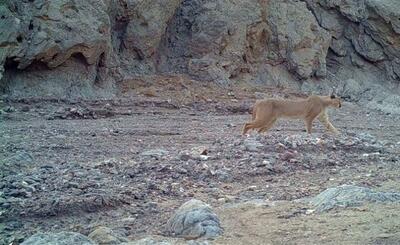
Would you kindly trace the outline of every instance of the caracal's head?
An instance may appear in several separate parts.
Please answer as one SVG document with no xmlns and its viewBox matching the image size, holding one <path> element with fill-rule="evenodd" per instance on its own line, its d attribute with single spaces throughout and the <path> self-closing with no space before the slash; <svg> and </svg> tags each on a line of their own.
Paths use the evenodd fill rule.
<svg viewBox="0 0 400 245">
<path fill-rule="evenodd" d="M 333 94 L 331 94 L 330 97 L 330 103 L 332 107 L 341 108 L 342 104 L 341 106 L 341 101 L 339 97 L 337 97 Z"/>
</svg>

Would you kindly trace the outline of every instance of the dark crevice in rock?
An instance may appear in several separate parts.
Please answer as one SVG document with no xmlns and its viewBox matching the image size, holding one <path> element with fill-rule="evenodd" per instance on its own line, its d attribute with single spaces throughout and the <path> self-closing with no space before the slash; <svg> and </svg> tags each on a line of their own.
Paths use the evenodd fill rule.
<svg viewBox="0 0 400 245">
<path fill-rule="evenodd" d="M 122 53 L 126 48 L 126 46 L 124 42 L 125 34 L 126 36 L 127 27 L 129 23 L 129 19 L 127 18 L 121 18 L 117 20 L 116 19 L 113 30 L 113 35 L 115 36 L 115 40 L 117 40 L 117 45 L 116 50 L 119 52 L 117 53 Z"/>
<path fill-rule="evenodd" d="M 94 80 L 95 85 L 100 85 L 103 79 L 104 79 L 102 75 L 103 75 L 103 71 L 105 67 L 106 63 L 105 58 L 105 53 L 102 53 L 99 58 L 99 60 L 96 67 L 96 73 L 95 82 Z"/>
<path fill-rule="evenodd" d="M 23 40 L 23 36 L 22 35 L 18 35 L 16 39 L 18 43 L 21 43 Z"/>
<path fill-rule="evenodd" d="M 127 48 L 126 44 L 124 41 L 126 37 L 127 28 L 130 21 L 129 12 L 129 7 L 126 1 L 119 0 L 114 2 L 114 3 L 109 10 L 110 15 L 111 27 L 111 38 L 113 43 L 113 47 L 116 53 L 119 54 L 123 53 Z"/>
<path fill-rule="evenodd" d="M 29 30 L 33 30 L 34 29 L 33 20 L 31 20 L 28 28 Z"/>
<path fill-rule="evenodd" d="M 77 53 L 73 53 L 71 56 L 71 59 L 74 59 L 82 64 L 83 64 L 87 67 L 90 66 L 90 65 L 87 60 L 85 56 L 82 53 L 78 52 Z"/>
<path fill-rule="evenodd" d="M 43 62 L 38 60 L 34 60 L 27 68 L 24 69 L 27 71 L 41 71 L 48 70 L 49 68 L 46 63 Z"/>
<path fill-rule="evenodd" d="M 15 57 L 9 57 L 11 58 L 7 58 L 5 62 L 4 67 L 5 71 L 16 71 L 18 68 L 19 62 L 15 60 Z"/>
<path fill-rule="evenodd" d="M 13 81 L 14 77 L 18 74 L 24 73 L 26 74 L 30 72 L 37 72 L 49 70 L 48 66 L 43 62 L 38 60 L 34 60 L 30 65 L 23 69 L 19 69 L 20 62 L 16 61 L 14 57 L 10 57 L 12 58 L 7 58 L 4 67 L 4 75 L 3 79 L 0 80 L 0 92 L 2 93 L 6 93 L 10 92 L 10 86 Z"/>
<path fill-rule="evenodd" d="M 8 86 L 8 82 L 10 74 L 17 72 L 19 64 L 19 62 L 15 60 L 15 57 L 10 57 L 5 60 L 4 69 L 4 75 L 3 79 L 0 80 L 0 91 L 1 93 L 5 93 L 9 92 Z"/>
</svg>

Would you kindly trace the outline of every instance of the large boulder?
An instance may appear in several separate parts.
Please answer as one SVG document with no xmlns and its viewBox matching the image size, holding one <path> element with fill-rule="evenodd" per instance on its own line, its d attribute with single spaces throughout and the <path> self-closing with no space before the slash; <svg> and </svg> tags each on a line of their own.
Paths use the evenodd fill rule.
<svg viewBox="0 0 400 245">
<path fill-rule="evenodd" d="M 168 221 L 167 226 L 168 231 L 172 236 L 181 237 L 188 239 L 207 238 L 214 238 L 222 234 L 223 230 L 220 224 L 219 218 L 217 216 L 212 210 L 210 206 L 201 201 L 193 199 L 182 205 Z"/>
</svg>

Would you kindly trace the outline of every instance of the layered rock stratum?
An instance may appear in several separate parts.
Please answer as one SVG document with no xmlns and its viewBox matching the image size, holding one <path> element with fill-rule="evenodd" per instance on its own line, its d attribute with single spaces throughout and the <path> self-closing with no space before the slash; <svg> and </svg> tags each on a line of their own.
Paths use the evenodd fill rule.
<svg viewBox="0 0 400 245">
<path fill-rule="evenodd" d="M 7 0 L 0 2 L 0 92 L 12 97 L 102 98 L 115 96 L 122 81 L 136 77 L 158 74 L 171 74 L 186 75 L 200 82 L 226 84 L 243 81 L 318 93 L 327 92 L 334 87 L 340 95 L 350 100 L 365 102 L 372 107 L 394 112 L 399 111 L 400 51 L 400 5 L 394 0 L 306 0 L 302 1 L 292 0 L 217 0 L 85 0 L 30 0 L 18 1 Z"/>
</svg>

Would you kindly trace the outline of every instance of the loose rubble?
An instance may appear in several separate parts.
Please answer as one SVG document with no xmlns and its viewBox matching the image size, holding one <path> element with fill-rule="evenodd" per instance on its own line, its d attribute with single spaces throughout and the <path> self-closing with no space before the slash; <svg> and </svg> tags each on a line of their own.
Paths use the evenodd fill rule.
<svg viewBox="0 0 400 245">
<path fill-rule="evenodd" d="M 353 113 L 365 114 L 362 109 L 343 109 L 331 120 L 342 133 L 337 136 L 326 133 L 324 129 L 316 124 L 314 133 L 309 135 L 302 131 L 304 127 L 302 123 L 281 121 L 268 133 L 261 135 L 254 133 L 247 137 L 240 136 L 240 130 L 250 115 L 234 115 L 229 111 L 211 112 L 205 107 L 198 110 L 157 107 L 148 108 L 110 103 L 111 107 L 102 104 L 86 106 L 75 104 L 65 105 L 51 104 L 49 109 L 47 104 L 29 104 L 30 110 L 22 110 L 23 105 L 14 105 L 15 109 L 10 118 L 1 122 L 0 133 L 2 137 L 0 144 L 0 218 L 4 225 L 0 227 L 0 236 L 6 244 L 22 242 L 37 231 L 50 232 L 71 231 L 86 235 L 91 233 L 99 226 L 108 227 L 118 239 L 128 237 L 130 241 L 152 234 L 164 234 L 167 222 L 182 203 L 191 199 L 202 200 L 215 208 L 251 200 L 290 201 L 313 196 L 332 186 L 347 184 L 375 189 L 384 183 L 395 188 L 398 180 L 398 125 L 392 116 L 371 112 L 370 121 L 354 118 Z M 45 120 L 58 108 L 90 108 L 94 110 L 107 108 L 116 112 L 114 117 L 92 119 L 76 118 L 72 120 L 57 119 Z M 129 110 L 135 111 L 136 115 L 119 113 Z M 389 126 L 378 127 L 379 123 Z"/>
<path fill-rule="evenodd" d="M 83 235 L 78 233 L 70 232 L 61 232 L 59 233 L 38 233 L 32 236 L 20 244 L 23 245 L 40 245 L 47 244 L 68 245 L 74 244 L 87 245 L 95 245 L 96 243 L 90 240 L 90 239 Z"/>
</svg>

